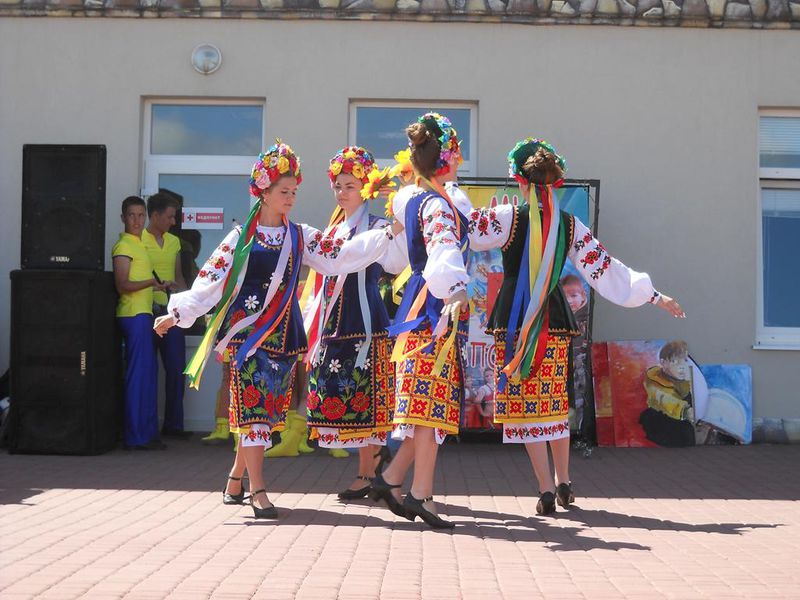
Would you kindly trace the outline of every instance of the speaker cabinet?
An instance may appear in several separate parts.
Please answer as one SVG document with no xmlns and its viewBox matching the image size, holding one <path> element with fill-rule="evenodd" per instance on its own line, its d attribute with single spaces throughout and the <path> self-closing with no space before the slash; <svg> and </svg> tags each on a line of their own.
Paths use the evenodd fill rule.
<svg viewBox="0 0 800 600">
<path fill-rule="evenodd" d="M 22 205 L 21 268 L 97 269 L 104 270 L 106 161 L 106 147 L 101 145 L 23 145 L 23 184 Z"/>
<path fill-rule="evenodd" d="M 11 452 L 59 454 L 98 454 L 114 448 L 119 437 L 122 409 L 122 371 L 121 340 L 115 321 L 116 294 L 112 273 L 97 271 L 16 270 L 11 273 L 11 409 L 9 417 L 9 448 Z"/>
</svg>

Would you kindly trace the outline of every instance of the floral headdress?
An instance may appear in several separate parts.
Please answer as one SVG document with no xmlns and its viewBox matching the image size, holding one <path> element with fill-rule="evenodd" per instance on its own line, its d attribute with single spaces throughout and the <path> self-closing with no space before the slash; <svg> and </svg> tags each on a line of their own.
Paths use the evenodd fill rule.
<svg viewBox="0 0 800 600">
<path fill-rule="evenodd" d="M 341 149 L 330 161 L 330 165 L 328 169 L 328 174 L 332 184 L 335 182 L 337 176 L 342 173 L 353 175 L 357 179 L 363 183 L 367 183 L 369 173 L 376 168 L 374 156 L 364 148 L 356 146 L 351 146 Z"/>
<path fill-rule="evenodd" d="M 259 199 L 263 198 L 264 192 L 276 181 L 284 176 L 295 176 L 299 185 L 302 180 L 299 157 L 294 152 L 289 145 L 283 143 L 280 139 L 276 139 L 276 143 L 265 152 L 260 153 L 257 160 L 253 166 L 249 183 L 251 196 Z"/>
<path fill-rule="evenodd" d="M 418 118 L 418 122 L 424 125 L 436 138 L 440 147 L 440 153 L 437 162 L 435 175 L 439 176 L 445 174 L 449 171 L 449 162 L 455 152 L 461 157 L 459 141 L 457 137 L 457 132 L 448 118 L 434 112 L 430 112 L 423 115 Z"/>
<path fill-rule="evenodd" d="M 509 172 L 509 176 L 526 185 L 532 183 L 522 174 L 522 168 L 529 157 L 533 156 L 540 147 L 552 153 L 556 158 L 556 162 L 565 174 L 567 169 L 566 160 L 557 153 L 554 147 L 548 142 L 542 139 L 529 137 L 518 142 L 508 154 Z M 553 184 L 557 187 L 560 182 Z"/>
</svg>

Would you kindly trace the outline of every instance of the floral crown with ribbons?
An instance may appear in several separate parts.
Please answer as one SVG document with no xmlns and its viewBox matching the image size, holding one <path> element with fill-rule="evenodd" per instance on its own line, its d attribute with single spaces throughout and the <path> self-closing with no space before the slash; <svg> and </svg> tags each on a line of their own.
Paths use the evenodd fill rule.
<svg viewBox="0 0 800 600">
<path fill-rule="evenodd" d="M 299 158 L 288 144 L 283 143 L 278 137 L 275 144 L 265 152 L 260 153 L 257 160 L 253 166 L 249 183 L 251 196 L 261 199 L 266 189 L 283 176 L 295 176 L 299 185 L 302 180 Z"/>
<path fill-rule="evenodd" d="M 522 168 L 529 157 L 533 156 L 539 148 L 541 148 L 553 154 L 559 167 L 566 173 L 567 167 L 565 159 L 557 153 L 553 145 L 543 139 L 530 137 L 516 143 L 514 147 L 508 154 L 509 172 L 509 176 L 526 185 L 531 183 L 522 172 Z M 552 185 L 558 188 L 563 181 L 562 179 Z"/>
<path fill-rule="evenodd" d="M 424 125 L 429 132 L 436 138 L 440 147 L 440 151 L 436 166 L 435 176 L 446 174 L 449 170 L 449 162 L 455 152 L 461 159 L 460 144 L 457 136 L 457 132 L 448 118 L 436 112 L 429 112 L 419 117 L 418 122 Z M 410 142 L 409 147 L 414 146 Z"/>
<path fill-rule="evenodd" d="M 369 174 L 372 170 L 376 169 L 375 158 L 369 151 L 362 147 L 356 146 L 349 146 L 342 149 L 330 160 L 330 164 L 328 170 L 328 175 L 332 184 L 334 183 L 337 176 L 342 173 L 349 174 L 360 180 L 363 183 L 367 183 Z"/>
</svg>

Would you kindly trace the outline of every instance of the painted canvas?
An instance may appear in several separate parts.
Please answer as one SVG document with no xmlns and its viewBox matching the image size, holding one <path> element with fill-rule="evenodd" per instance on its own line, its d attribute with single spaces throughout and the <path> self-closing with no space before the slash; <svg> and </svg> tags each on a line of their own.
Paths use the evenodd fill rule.
<svg viewBox="0 0 800 600">
<path fill-rule="evenodd" d="M 595 344 L 592 354 L 593 362 L 595 409 L 597 416 L 598 444 L 627 447 L 691 446 L 705 439 L 704 432 L 698 433 L 696 411 L 705 411 L 707 397 L 705 379 L 699 367 L 689 356 L 687 344 L 680 341 L 648 340 L 644 341 L 621 341 Z"/>
<path fill-rule="evenodd" d="M 724 437 L 729 436 L 741 443 L 748 444 L 752 441 L 752 371 L 750 365 L 736 364 L 728 365 L 704 365 L 700 367 L 707 384 L 707 399 L 705 410 L 697 416 L 701 427 L 706 426 L 707 439 L 703 443 L 711 444 L 729 442 Z"/>
</svg>

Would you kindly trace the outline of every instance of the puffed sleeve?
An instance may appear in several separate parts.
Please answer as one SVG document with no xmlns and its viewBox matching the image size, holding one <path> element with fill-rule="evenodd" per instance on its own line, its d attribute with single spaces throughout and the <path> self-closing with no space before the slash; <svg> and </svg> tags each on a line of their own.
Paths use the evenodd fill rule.
<svg viewBox="0 0 800 600">
<path fill-rule="evenodd" d="M 456 233 L 456 216 L 448 203 L 442 198 L 437 196 L 429 199 L 422 208 L 423 236 L 428 258 L 422 274 L 428 285 L 428 289 L 435 298 L 445 299 L 466 288 L 469 279 L 459 245 L 459 239 Z"/>
<path fill-rule="evenodd" d="M 392 199 L 392 213 L 397 221 L 404 223 L 405 221 L 405 210 L 408 203 L 412 196 L 422 190 L 417 186 L 413 184 L 402 187 Z"/>
<path fill-rule="evenodd" d="M 337 237 L 332 233 L 326 233 L 302 223 L 304 242 L 304 253 L 303 260 L 314 270 L 323 275 L 340 275 L 358 272 L 384 256 L 394 236 L 388 226 L 371 230 L 358 234 L 347 240 L 342 237 Z"/>
<path fill-rule="evenodd" d="M 511 204 L 502 204 L 495 207 L 485 207 L 474 209 L 467 215 L 468 221 L 468 230 L 471 249 L 477 251 L 487 250 L 504 247 L 510 240 L 517 224 L 518 208 Z"/>
<path fill-rule="evenodd" d="M 197 318 L 206 314 L 218 303 L 222 296 L 225 279 L 233 260 L 233 253 L 239 238 L 239 230 L 235 229 L 229 233 L 215 250 L 198 273 L 189 290 L 171 295 L 168 305 L 168 311 L 175 317 L 177 326 L 189 329 Z"/>
<path fill-rule="evenodd" d="M 390 241 L 386 251 L 377 261 L 386 272 L 392 274 L 400 273 L 409 263 L 407 251 L 406 238 L 404 232 L 400 232 Z M 373 225 L 373 229 L 377 228 L 391 226 L 386 219 L 378 218 Z"/>
<path fill-rule="evenodd" d="M 456 208 L 465 216 L 469 215 L 473 208 L 471 201 L 467 195 L 459 186 L 456 182 L 446 182 L 445 188 L 451 200 Z"/>
<path fill-rule="evenodd" d="M 648 274 L 635 271 L 611 256 L 600 241 L 594 238 L 590 230 L 577 218 L 573 217 L 573 234 L 568 256 L 571 261 L 585 281 L 602 296 L 615 304 L 626 307 L 637 307 L 649 302 L 655 302 L 660 294 L 655 289 Z"/>
</svg>

